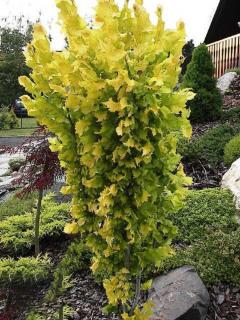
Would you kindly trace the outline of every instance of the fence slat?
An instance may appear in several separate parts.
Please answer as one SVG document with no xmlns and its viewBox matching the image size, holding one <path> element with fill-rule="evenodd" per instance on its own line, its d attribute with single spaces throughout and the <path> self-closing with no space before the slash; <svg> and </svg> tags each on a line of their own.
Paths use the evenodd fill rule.
<svg viewBox="0 0 240 320">
<path fill-rule="evenodd" d="M 212 57 L 212 60 L 215 67 L 215 77 L 219 77 L 223 75 L 227 69 L 235 68 L 240 67 L 240 34 L 237 34 L 237 35 L 218 41 L 208 45 L 208 49 Z"/>
</svg>

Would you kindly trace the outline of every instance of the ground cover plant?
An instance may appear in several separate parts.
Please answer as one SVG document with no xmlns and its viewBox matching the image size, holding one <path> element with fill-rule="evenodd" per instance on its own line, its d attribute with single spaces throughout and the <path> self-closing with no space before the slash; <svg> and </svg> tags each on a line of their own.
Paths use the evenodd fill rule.
<svg viewBox="0 0 240 320">
<path fill-rule="evenodd" d="M 21 98 L 31 115 L 57 136 L 51 140 L 52 151 L 57 151 L 62 165 L 66 170 L 67 184 L 63 191 L 72 194 L 72 223 L 66 225 L 65 232 L 70 233 L 86 233 L 86 242 L 93 254 L 92 271 L 105 268 L 107 277 L 103 281 L 110 304 L 116 306 L 124 319 L 148 319 L 150 304 L 145 305 L 142 311 L 137 307 L 140 295 L 141 274 L 155 265 L 171 253 L 170 243 L 175 234 L 175 228 L 167 217 L 168 211 L 180 209 L 187 190 L 183 186 L 190 182 L 185 176 L 176 149 L 177 140 L 175 131 L 187 137 L 191 136 L 191 127 L 188 120 L 189 112 L 186 108 L 186 102 L 195 96 L 187 89 L 176 91 L 175 89 L 179 76 L 181 63 L 180 59 L 185 39 L 184 25 L 179 23 L 176 31 L 165 30 L 160 9 L 158 9 L 158 25 L 152 25 L 141 1 L 137 0 L 132 10 L 127 1 L 121 10 L 113 1 L 99 1 L 96 11 L 96 28 L 89 28 L 86 23 L 78 14 L 74 1 L 66 0 L 58 0 L 59 15 L 68 44 L 65 50 L 58 52 L 51 51 L 49 38 L 42 26 L 36 25 L 34 29 L 33 40 L 28 46 L 25 54 L 28 66 L 33 69 L 30 78 L 20 76 L 20 82 L 33 97 L 25 96 Z"/>
<path fill-rule="evenodd" d="M 240 158 L 240 135 L 237 135 L 231 139 L 225 146 L 224 151 L 224 160 L 225 164 L 229 166 L 236 160 Z"/>
<path fill-rule="evenodd" d="M 66 251 L 64 256 L 54 271 L 53 280 L 46 295 L 45 299 L 48 301 L 53 301 L 58 297 L 64 295 L 65 291 L 69 288 L 70 282 L 71 277 L 77 272 L 88 269 L 91 259 L 91 255 L 88 249 L 84 240 L 80 238 L 73 241 L 69 246 Z"/>
<path fill-rule="evenodd" d="M 212 189 L 205 189 L 197 191 L 194 190 L 190 192 L 186 200 L 186 203 L 183 209 L 176 213 L 171 214 L 171 219 L 178 228 L 178 234 L 175 240 L 187 244 L 191 244 L 204 238 L 205 234 L 216 230 L 226 232 L 237 230 L 236 211 L 233 201 L 233 196 L 228 190 L 216 188 Z"/>
<path fill-rule="evenodd" d="M 233 197 L 228 190 L 222 190 L 218 188 L 206 189 L 198 191 L 191 191 L 187 199 L 185 207 L 176 214 L 172 214 L 172 218 L 179 231 L 176 241 L 176 255 L 164 261 L 159 270 L 159 272 L 167 271 L 183 265 L 190 265 L 195 266 L 199 274 L 207 286 L 227 283 L 236 286 L 240 286 L 240 273 L 239 275 L 240 265 L 239 261 L 240 253 L 239 245 L 240 237 L 240 228 L 236 220 L 236 210 L 233 201 Z"/>
<path fill-rule="evenodd" d="M 240 132 L 240 124 L 239 122 L 234 125 L 228 124 L 221 124 L 216 127 L 211 129 L 207 131 L 202 135 L 189 141 L 183 139 L 179 142 L 178 146 L 178 150 L 180 154 L 184 157 L 185 161 L 191 162 L 195 162 L 201 160 L 208 164 L 214 168 L 216 168 L 220 163 L 224 161 L 224 150 L 225 146 L 236 134 Z"/>
<path fill-rule="evenodd" d="M 10 159 L 8 163 L 9 168 L 9 172 L 11 173 L 15 171 L 17 171 L 23 166 L 25 162 L 25 158 L 23 157 L 19 157 L 11 159 Z"/>
<path fill-rule="evenodd" d="M 231 121 L 231 123 L 239 123 L 240 115 L 240 107 L 235 107 L 229 110 L 227 109 L 228 110 L 223 110 L 221 118 L 221 121 Z"/>
<path fill-rule="evenodd" d="M 52 276 L 53 260 L 46 254 L 35 257 L 31 256 L 33 250 L 29 250 L 34 246 L 34 216 L 36 209 L 35 205 L 36 201 L 36 194 L 25 195 L 21 200 L 15 196 L 0 204 L 0 208 L 4 208 L 0 217 L 0 240 L 1 244 L 0 259 L 0 275 L 1 293 L 0 300 L 5 299 L 4 308 L 0 314 L 1 317 L 8 317 L 5 319 L 11 319 L 17 315 L 16 307 L 12 304 L 22 291 L 30 292 L 36 285 L 41 286 L 46 284 L 46 281 L 50 281 Z M 48 193 L 43 199 L 43 206 L 41 219 L 40 236 L 41 243 L 49 239 L 53 242 L 58 239 L 63 232 L 64 226 L 69 217 L 69 203 L 57 203 L 55 200 L 55 194 Z M 46 243 L 43 248 L 46 253 Z M 12 205 L 6 206 L 9 202 Z"/>
<path fill-rule="evenodd" d="M 17 286 L 22 286 L 33 285 L 39 282 L 41 282 L 49 278 L 49 273 L 52 267 L 52 264 L 48 256 L 40 256 L 36 258 L 34 257 L 22 257 L 16 260 L 11 258 L 0 259 L 0 280 L 1 288 L 6 287 L 4 288 L 10 289 Z"/>
<path fill-rule="evenodd" d="M 34 244 L 34 216 L 36 213 L 36 209 L 33 209 L 32 211 L 14 215 L 5 218 L 4 220 L 0 221 L 0 236 L 1 250 L 17 254 L 22 253 L 26 253 Z M 54 194 L 47 194 L 43 199 L 42 210 L 42 214 L 40 222 L 39 239 L 41 240 L 47 237 L 55 237 L 62 233 L 64 226 L 68 219 L 69 203 L 63 203 L 59 204 L 55 202 L 54 198 Z"/>
</svg>

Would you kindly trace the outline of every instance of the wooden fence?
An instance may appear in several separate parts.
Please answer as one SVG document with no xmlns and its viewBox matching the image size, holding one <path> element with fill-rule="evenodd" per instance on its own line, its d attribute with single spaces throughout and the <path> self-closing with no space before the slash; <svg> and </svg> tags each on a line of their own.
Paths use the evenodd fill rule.
<svg viewBox="0 0 240 320">
<path fill-rule="evenodd" d="M 208 45 L 209 52 L 211 53 L 213 62 L 215 67 L 215 76 L 218 78 L 224 74 L 226 70 L 240 67 L 240 34 L 237 34 L 237 35 L 212 43 Z"/>
</svg>

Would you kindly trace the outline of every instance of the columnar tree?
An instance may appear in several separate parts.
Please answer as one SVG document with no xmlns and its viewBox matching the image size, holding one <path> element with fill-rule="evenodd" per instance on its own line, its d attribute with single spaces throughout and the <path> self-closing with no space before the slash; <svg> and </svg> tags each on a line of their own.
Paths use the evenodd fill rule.
<svg viewBox="0 0 240 320">
<path fill-rule="evenodd" d="M 20 82 L 32 96 L 22 96 L 23 102 L 31 115 L 36 117 L 40 123 L 45 125 L 57 136 L 51 140 L 51 150 L 57 151 L 62 165 L 66 169 L 67 185 L 62 192 L 72 194 L 72 223 L 66 225 L 65 232 L 76 233 L 80 232 L 86 236 L 88 246 L 93 253 L 92 270 L 96 272 L 103 270 L 105 276 L 104 285 L 110 304 L 117 306 L 122 313 L 123 319 L 147 319 L 149 312 L 147 303 L 141 313 L 137 305 L 139 301 L 142 274 L 159 263 L 172 252 L 169 244 L 177 231 L 168 218 L 168 213 L 181 207 L 186 191 L 183 185 L 189 182 L 184 173 L 180 160 L 180 155 L 176 154 L 177 132 L 189 138 L 192 129 L 188 120 L 189 112 L 184 105 L 194 96 L 188 89 L 176 91 L 175 89 L 181 69 L 180 60 L 185 34 L 183 23 L 179 23 L 176 31 L 165 30 L 160 8 L 157 11 L 158 21 L 156 25 L 152 24 L 140 0 L 136 1 L 132 9 L 127 2 L 120 10 L 113 0 L 99 0 L 93 28 L 89 28 L 86 23 L 78 14 L 74 0 L 56 0 L 60 20 L 69 45 L 61 52 L 52 51 L 47 33 L 41 25 L 36 25 L 34 29 L 33 40 L 28 46 L 25 54 L 28 66 L 33 69 L 29 78 L 21 77 Z"/>
<path fill-rule="evenodd" d="M 201 43 L 193 52 L 192 59 L 187 68 L 183 83 L 183 87 L 188 88 L 192 88 L 196 94 L 195 98 L 188 104 L 191 110 L 191 118 L 192 122 L 199 122 L 212 121 L 217 119 L 221 116 L 222 108 L 222 100 L 220 92 L 216 86 L 216 79 L 214 79 L 214 66 L 212 61 L 211 56 L 206 45 Z"/>
</svg>

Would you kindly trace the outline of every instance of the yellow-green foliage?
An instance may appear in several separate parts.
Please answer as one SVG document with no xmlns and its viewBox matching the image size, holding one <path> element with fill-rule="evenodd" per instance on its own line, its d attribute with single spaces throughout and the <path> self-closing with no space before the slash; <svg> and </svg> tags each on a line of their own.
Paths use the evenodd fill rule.
<svg viewBox="0 0 240 320">
<path fill-rule="evenodd" d="M 179 164 L 180 157 L 176 152 L 176 131 L 188 138 L 191 134 L 191 127 L 188 120 L 189 112 L 184 105 L 194 96 L 188 89 L 177 91 L 175 89 L 181 69 L 181 53 L 185 40 L 184 23 L 179 23 L 176 30 L 165 30 L 160 8 L 157 11 L 158 21 L 156 25 L 152 24 L 140 0 L 136 0 L 133 8 L 129 7 L 128 0 L 120 10 L 113 0 L 99 0 L 93 29 L 89 28 L 86 23 L 78 14 L 75 2 L 71 0 L 56 0 L 63 31 L 67 39 L 67 47 L 61 52 L 55 52 L 51 50 L 49 38 L 42 26 L 38 24 L 34 27 L 33 41 L 29 44 L 25 53 L 27 64 L 33 70 L 29 78 L 20 76 L 20 82 L 32 96 L 21 97 L 29 113 L 57 136 L 50 140 L 52 150 L 58 152 L 62 166 L 66 169 L 67 185 L 63 191 L 73 195 L 71 215 L 74 222 L 66 225 L 65 232 L 70 233 L 85 233 L 87 237 L 87 244 L 94 254 L 92 268 L 93 272 L 103 268 L 109 276 L 104 282 L 109 301 L 114 304 L 126 304 L 134 294 L 133 280 L 147 269 L 160 263 L 163 258 L 171 254 L 170 242 L 177 231 L 167 217 L 168 211 L 175 211 L 180 208 L 186 192 L 182 185 L 189 182 Z"/>
<path fill-rule="evenodd" d="M 31 257 L 22 257 L 17 260 L 10 258 L 4 259 L 0 259 L 0 285 L 9 288 L 12 286 L 21 286 L 24 284 L 34 284 L 46 280 L 49 276 L 50 271 L 52 267 L 52 264 L 49 258 L 46 256 L 40 257 L 35 258 Z"/>
<path fill-rule="evenodd" d="M 22 214 L 8 217 L 1 221 L 0 222 L 0 244 L 3 249 L 9 251 L 13 251 L 17 253 L 23 253 L 27 249 L 32 247 L 34 242 L 34 212 L 35 208 L 32 212 L 26 212 Z M 53 237 L 62 233 L 65 225 L 68 220 L 69 203 L 63 203 L 59 204 L 55 202 L 53 198 L 54 194 L 50 193 L 43 198 L 41 219 L 40 228 L 40 239 L 46 238 L 48 235 Z"/>
</svg>

